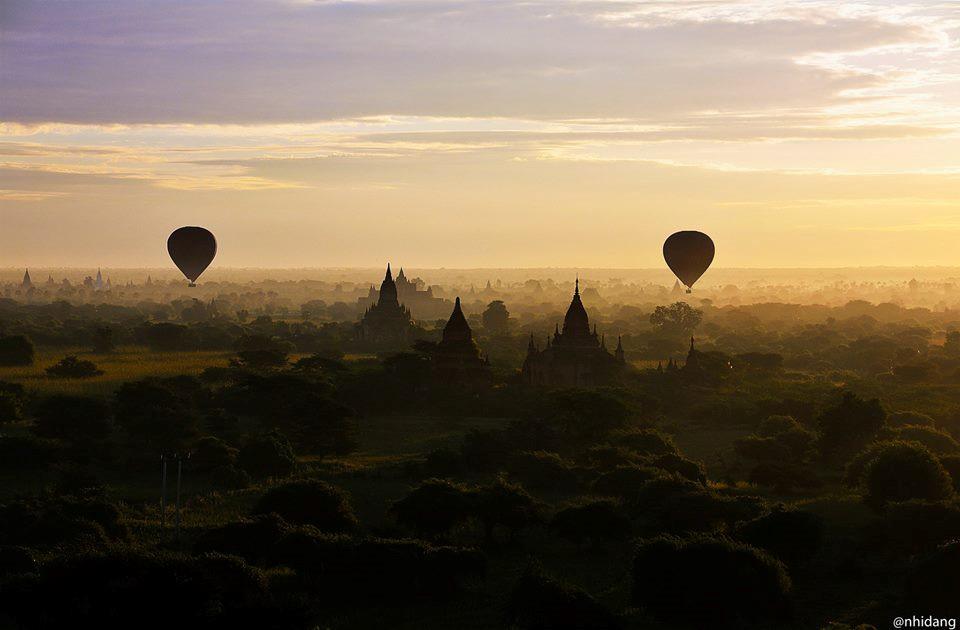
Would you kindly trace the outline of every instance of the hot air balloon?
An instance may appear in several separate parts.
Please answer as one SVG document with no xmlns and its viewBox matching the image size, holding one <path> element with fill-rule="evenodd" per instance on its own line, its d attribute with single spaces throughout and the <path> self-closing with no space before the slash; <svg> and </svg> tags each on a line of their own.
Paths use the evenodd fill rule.
<svg viewBox="0 0 960 630">
<path fill-rule="evenodd" d="M 177 229 L 168 236 L 167 246 L 168 252 L 172 260 L 190 282 L 189 286 L 194 287 L 197 279 L 210 264 L 216 255 L 217 245 L 214 235 L 205 228 L 194 226 L 186 226 Z"/>
<path fill-rule="evenodd" d="M 664 243 L 663 250 L 664 259 L 671 270 L 687 288 L 686 293 L 691 293 L 693 284 L 698 280 L 709 267 L 713 260 L 715 253 L 715 246 L 710 237 L 700 231 L 680 231 L 669 236 Z"/>
</svg>

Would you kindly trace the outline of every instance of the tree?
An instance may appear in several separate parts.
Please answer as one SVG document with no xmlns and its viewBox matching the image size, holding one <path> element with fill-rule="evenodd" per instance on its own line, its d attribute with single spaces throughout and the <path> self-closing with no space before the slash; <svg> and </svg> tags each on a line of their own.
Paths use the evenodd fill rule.
<svg viewBox="0 0 960 630">
<path fill-rule="evenodd" d="M 951 331 L 946 334 L 946 338 L 943 347 L 944 352 L 950 356 L 955 357 L 960 356 L 960 331 Z"/>
<path fill-rule="evenodd" d="M 568 507 L 558 511 L 550 523 L 550 528 L 561 536 L 578 544 L 587 541 L 597 542 L 602 541 L 621 541 L 629 538 L 631 531 L 631 522 L 615 501 L 605 499 Z"/>
<path fill-rule="evenodd" d="M 927 610 L 936 612 L 936 616 L 945 617 L 960 617 L 960 604 L 956 595 L 960 586 L 960 580 L 956 568 L 960 559 L 960 541 L 954 539 L 919 560 L 910 570 L 906 578 L 904 604 L 912 610 Z"/>
<path fill-rule="evenodd" d="M 199 470 L 210 471 L 219 468 L 232 466 L 236 463 L 240 450 L 230 447 L 225 441 L 213 436 L 205 436 L 197 441 L 193 448 L 191 459 L 192 466 Z"/>
<path fill-rule="evenodd" d="M 96 326 L 93 332 L 93 352 L 99 354 L 105 354 L 113 352 L 116 348 L 114 340 L 114 333 L 113 329 L 107 326 Z"/>
<path fill-rule="evenodd" d="M 25 391 L 22 385 L 15 383 L 0 381 L 0 424 L 17 421 L 21 418 L 25 399 Z"/>
<path fill-rule="evenodd" d="M 624 427 L 634 415 L 634 412 L 614 390 L 602 390 L 570 389 L 551 393 L 544 401 L 538 416 L 545 421 L 561 429 L 567 438 L 577 443 L 587 440 L 597 442 L 613 431 Z"/>
<path fill-rule="evenodd" d="M 666 333 L 678 333 L 689 334 L 698 327 L 702 320 L 703 314 L 699 309 L 695 309 L 685 302 L 676 302 L 668 306 L 657 306 L 649 318 L 650 323 L 659 330 Z"/>
<path fill-rule="evenodd" d="M 866 493 L 865 499 L 867 503 L 875 507 L 882 507 L 889 502 L 907 501 L 912 499 L 939 500 L 950 497 L 953 493 L 952 480 L 935 456 L 920 444 L 908 442 L 890 442 L 881 449 L 867 465 L 863 476 Z"/>
<path fill-rule="evenodd" d="M 237 359 L 233 360 L 234 364 L 255 369 L 266 369 L 286 366 L 288 359 L 288 354 L 292 347 L 289 342 L 282 341 L 266 335 L 255 334 L 242 337 L 237 341 Z"/>
<path fill-rule="evenodd" d="M 395 515 L 399 524 L 409 527 L 419 535 L 435 538 L 447 533 L 454 527 L 468 520 L 475 512 L 478 491 L 445 479 L 428 479 L 402 499 L 394 503 L 390 509 Z"/>
<path fill-rule="evenodd" d="M 79 359 L 75 356 L 71 355 L 64 358 L 54 365 L 49 367 L 45 371 L 49 376 L 59 378 L 90 378 L 104 373 L 91 361 Z"/>
<path fill-rule="evenodd" d="M 267 433 L 250 438 L 240 451 L 238 463 L 241 468 L 256 477 L 282 477 L 291 474 L 296 466 L 296 458 L 292 447 L 286 437 L 276 429 Z"/>
<path fill-rule="evenodd" d="M 148 324 L 137 331 L 138 337 L 154 351 L 170 351 L 187 350 L 196 346 L 196 339 L 190 328 L 184 325 L 167 322 L 163 322 L 155 324 Z"/>
<path fill-rule="evenodd" d="M 784 566 L 770 555 L 752 546 L 703 535 L 688 538 L 660 537 L 641 541 L 634 556 L 632 597 L 634 603 L 642 607 L 664 624 L 673 627 L 724 628 L 765 627 L 789 627 L 791 583 Z"/>
<path fill-rule="evenodd" d="M 811 559 L 820 548 L 824 535 L 824 526 L 822 520 L 814 513 L 785 509 L 781 505 L 769 513 L 756 519 L 738 524 L 734 533 L 735 537 L 744 542 L 767 551 L 790 567 L 794 568 Z"/>
<path fill-rule="evenodd" d="M 300 525 L 311 525 L 324 532 L 335 533 L 353 532 L 359 526 L 347 494 L 340 489 L 321 480 L 303 480 L 290 482 L 270 488 L 253 507 L 252 515 L 278 514 L 285 522 Z"/>
<path fill-rule="evenodd" d="M 501 300 L 494 300 L 488 304 L 482 315 L 482 320 L 484 328 L 492 334 L 503 334 L 507 332 L 509 323 L 509 313 L 503 301 Z"/>
<path fill-rule="evenodd" d="M 826 457 L 841 460 L 857 452 L 874 438 L 885 424 L 886 414 L 877 398 L 866 400 L 848 391 L 843 393 L 841 400 L 838 404 L 823 411 L 817 420 L 820 431 L 820 450 Z"/>
<path fill-rule="evenodd" d="M 181 392 L 175 392 L 172 383 L 164 383 L 147 380 L 124 383 L 115 393 L 114 411 L 117 424 L 124 429 L 132 440 L 155 452 L 169 452 L 184 448 L 198 433 L 199 419 L 190 399 Z"/>
<path fill-rule="evenodd" d="M 502 477 L 498 477 L 493 483 L 480 489 L 479 499 L 477 506 L 477 515 L 484 526 L 487 539 L 492 538 L 495 527 L 500 526 L 508 530 L 511 536 L 517 531 L 534 523 L 538 520 L 538 510 L 537 501 L 518 484 L 511 484 Z"/>
<path fill-rule="evenodd" d="M 505 612 L 505 621 L 509 626 L 529 630 L 578 630 L 588 628 L 596 630 L 615 630 L 621 626 L 615 616 L 586 592 L 577 587 L 560 582 L 546 575 L 537 567 L 528 567 L 510 593 Z"/>
<path fill-rule="evenodd" d="M 0 366 L 28 366 L 33 364 L 34 358 L 34 347 L 30 340 L 21 335 L 14 336 L 0 337 Z"/>
<path fill-rule="evenodd" d="M 33 433 L 40 437 L 59 439 L 72 443 L 87 443 L 103 439 L 109 435 L 112 429 L 110 417 L 110 409 L 107 403 L 99 399 L 81 396 L 63 395 L 55 395 L 43 399 L 37 406 L 34 413 Z"/>
</svg>

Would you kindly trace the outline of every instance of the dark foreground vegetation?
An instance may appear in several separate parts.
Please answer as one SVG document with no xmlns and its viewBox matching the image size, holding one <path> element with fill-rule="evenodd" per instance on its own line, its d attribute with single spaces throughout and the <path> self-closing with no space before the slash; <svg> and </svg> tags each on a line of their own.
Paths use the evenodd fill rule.
<svg viewBox="0 0 960 630">
<path fill-rule="evenodd" d="M 183 350 L 183 338 L 229 350 L 231 357 L 192 375 L 129 378 L 104 395 L 65 393 L 8 377 L 0 386 L 0 627 L 206 628 L 821 628 L 888 627 L 897 616 L 957 617 L 960 606 L 960 444 L 960 326 L 948 314 L 854 305 L 816 321 L 788 325 L 792 313 L 815 321 L 821 308 L 777 306 L 710 309 L 691 320 L 660 312 L 660 325 L 633 339 L 635 356 L 656 356 L 656 347 L 677 347 L 698 331 L 697 370 L 677 369 L 634 368 L 617 386 L 558 390 L 524 387 L 509 366 L 496 368 L 492 385 L 453 385 L 430 370 L 423 350 L 345 359 L 346 337 L 264 317 L 249 323 L 135 321 L 131 313 L 23 310 L 6 303 L 0 352 L 13 370 L 51 348 L 89 348 L 47 370 L 50 383 L 95 377 L 119 343 L 144 345 L 144 356 Z M 527 336 L 500 331 L 495 342 L 521 357 Z M 168 461 L 166 513 L 160 514 L 160 455 Z M 176 458 L 183 466 L 179 526 L 175 506 Z"/>
</svg>

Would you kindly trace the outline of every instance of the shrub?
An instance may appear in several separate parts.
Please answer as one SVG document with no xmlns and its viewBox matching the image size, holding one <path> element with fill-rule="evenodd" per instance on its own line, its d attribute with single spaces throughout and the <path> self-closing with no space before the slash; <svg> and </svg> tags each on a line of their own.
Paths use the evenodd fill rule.
<svg viewBox="0 0 960 630">
<path fill-rule="evenodd" d="M 960 492 L 960 455 L 948 455 L 939 457 L 940 463 L 951 477 L 955 491 Z"/>
<path fill-rule="evenodd" d="M 631 536 L 631 523 L 617 502 L 610 500 L 599 500 L 584 504 L 571 506 L 562 509 L 553 517 L 550 526 L 557 534 L 577 544 L 587 541 L 595 542 L 604 541 L 623 541 Z"/>
<path fill-rule="evenodd" d="M 931 416 L 914 411 L 902 411 L 889 414 L 887 420 L 888 424 L 895 427 L 912 425 L 935 426 L 935 421 Z"/>
<path fill-rule="evenodd" d="M 895 443 L 891 441 L 878 441 L 869 445 L 849 461 L 845 467 L 844 482 L 848 487 L 856 488 L 862 485 L 867 467 L 877 456 L 882 450 Z"/>
<path fill-rule="evenodd" d="M 2 545 L 0 548 L 0 579 L 10 575 L 36 572 L 38 565 L 33 554 L 30 550 L 24 547 L 9 545 Z"/>
<path fill-rule="evenodd" d="M 780 505 L 770 513 L 753 520 L 740 523 L 736 528 L 734 535 L 738 540 L 767 551 L 791 568 L 799 566 L 808 561 L 817 553 L 823 540 L 824 530 L 822 520 L 812 513 L 785 509 Z"/>
<path fill-rule="evenodd" d="M 653 467 L 658 468 L 670 473 L 675 473 L 685 478 L 705 485 L 707 480 L 702 464 L 693 461 L 676 454 L 666 454 L 652 460 L 650 463 Z"/>
<path fill-rule="evenodd" d="M 869 504 L 879 507 L 891 501 L 904 501 L 914 499 L 939 500 L 953 495 L 952 480 L 939 462 L 928 450 L 914 443 L 902 442 L 893 442 L 881 449 L 867 465 L 864 475 L 864 481 L 866 493 L 865 499 Z"/>
<path fill-rule="evenodd" d="M 921 444 L 933 453 L 939 455 L 944 455 L 956 453 L 960 450 L 960 444 L 947 432 L 930 426 L 916 425 L 906 425 L 882 431 L 879 437 L 883 440 L 892 441 L 909 441 Z"/>
<path fill-rule="evenodd" d="M 124 549 L 112 549 L 75 555 L 60 556 L 43 565 L 38 575 L 9 584 L 4 590 L 2 608 L 26 628 L 79 627 L 116 628 L 130 627 L 131 620 L 141 620 L 135 625 L 146 628 L 163 628 L 181 625 L 188 627 L 240 627 L 258 623 L 255 611 L 270 601 L 265 575 L 236 558 L 221 556 L 204 556 L 193 558 L 165 552 L 148 552 Z M 163 594 L 164 604 L 157 607 L 158 592 Z"/>
<path fill-rule="evenodd" d="M 191 465 L 201 471 L 208 471 L 224 467 L 232 467 L 237 461 L 239 454 L 239 450 L 231 447 L 221 439 L 211 436 L 206 436 L 199 439 L 194 446 L 191 456 Z"/>
<path fill-rule="evenodd" d="M 34 422 L 32 430 L 39 437 L 59 439 L 73 443 L 85 443 L 105 439 L 112 430 L 109 405 L 102 400 L 83 396 L 55 395 L 43 399 L 34 410 Z"/>
<path fill-rule="evenodd" d="M 101 544 L 112 538 L 122 540 L 127 537 L 126 527 L 120 522 L 119 510 L 113 504 L 100 500 L 63 497 L 55 499 L 23 499 L 0 506 L 0 544 L 44 547 L 53 545 L 86 543 Z"/>
<path fill-rule="evenodd" d="M 429 452 L 426 457 L 425 461 L 416 467 L 416 473 L 423 477 L 447 477 L 459 475 L 464 472 L 464 466 L 460 453 L 450 448 L 440 448 Z"/>
<path fill-rule="evenodd" d="M 916 562 L 909 572 L 906 582 L 904 604 L 912 610 L 918 610 L 933 613 L 935 617 L 960 617 L 960 600 L 956 597 L 960 589 L 960 576 L 957 571 L 957 567 L 960 562 L 960 541 L 952 540 Z"/>
<path fill-rule="evenodd" d="M 482 472 L 496 470 L 505 462 L 508 454 L 516 447 L 508 441 L 504 432 L 496 430 L 483 431 L 476 429 L 471 429 L 464 438 L 461 444 L 460 450 L 464 465 L 469 469 Z"/>
<path fill-rule="evenodd" d="M 410 528 L 420 535 L 435 537 L 445 534 L 457 525 L 466 522 L 476 511 L 477 491 L 447 480 L 439 479 L 430 479 L 425 481 L 405 497 L 392 505 L 390 509 L 396 517 L 399 524 Z"/>
<path fill-rule="evenodd" d="M 592 482 L 592 492 L 601 496 L 608 496 L 624 498 L 631 497 L 636 493 L 641 485 L 647 481 L 662 477 L 665 473 L 660 469 L 647 466 L 630 465 L 617 467 L 603 474 Z"/>
<path fill-rule="evenodd" d="M 573 491 L 580 486 L 580 468 L 555 453 L 540 451 L 533 452 L 523 452 L 512 455 L 507 462 L 505 468 L 512 476 L 520 480 L 528 487 L 542 489 L 554 489 L 563 492 Z"/>
<path fill-rule="evenodd" d="M 615 445 L 626 448 L 641 455 L 655 456 L 671 454 L 677 454 L 678 450 L 671 437 L 653 429 L 643 429 L 639 430 L 614 432 L 610 437 L 610 442 Z"/>
<path fill-rule="evenodd" d="M 314 526 L 323 532 L 337 533 L 353 531 L 359 526 L 350 504 L 348 495 L 340 489 L 323 481 L 315 480 L 302 480 L 289 482 L 269 489 L 258 501 L 253 508 L 253 515 L 277 514 L 289 523 Z"/>
<path fill-rule="evenodd" d="M 904 554 L 912 554 L 932 550 L 939 545 L 960 535 L 960 506 L 954 501 L 908 501 L 888 504 L 884 511 L 882 525 L 883 547 L 894 549 Z"/>
<path fill-rule="evenodd" d="M 577 630 L 589 628 L 596 630 L 613 630 L 620 627 L 617 618 L 591 596 L 580 588 L 560 582 L 543 574 L 540 570 L 529 567 L 510 592 L 505 611 L 505 622 L 511 627 L 521 628 L 525 630 Z"/>
<path fill-rule="evenodd" d="M 40 439 L 33 436 L 8 436 L 0 435 L 0 471 L 13 472 L 44 469 L 49 463 L 58 459 L 61 448 L 58 444 L 46 439 Z"/>
<path fill-rule="evenodd" d="M 774 437 L 784 432 L 803 428 L 792 416 L 784 415 L 772 415 L 762 420 L 757 430 L 757 435 L 764 437 Z"/>
<path fill-rule="evenodd" d="M 22 416 L 23 406 L 26 398 L 25 391 L 22 385 L 15 383 L 0 381 L 0 424 L 18 421 Z"/>
<path fill-rule="evenodd" d="M 267 514 L 209 529 L 200 534 L 194 546 L 195 553 L 209 553 L 213 552 L 242 557 L 251 563 L 262 563 L 271 558 L 272 548 L 292 529 L 290 525 L 276 514 Z"/>
<path fill-rule="evenodd" d="M 21 335 L 13 336 L 0 337 L 0 366 L 28 366 L 33 364 L 34 360 L 34 347 L 30 340 Z"/>
<path fill-rule="evenodd" d="M 748 479 L 751 483 L 768 487 L 780 494 L 791 494 L 816 489 L 822 485 L 821 481 L 814 470 L 809 466 L 786 463 L 760 463 L 751 470 Z"/>
<path fill-rule="evenodd" d="M 504 478 L 500 477 L 490 485 L 480 488 L 476 509 L 476 513 L 480 521 L 484 526 L 487 538 L 491 538 L 495 528 L 499 526 L 505 528 L 511 536 L 516 532 L 538 521 L 539 519 L 537 502 L 520 485 L 507 482 Z"/>
<path fill-rule="evenodd" d="M 278 431 L 273 431 L 250 438 L 241 448 L 238 458 L 238 463 L 240 467 L 254 477 L 283 477 L 292 473 L 296 467 L 296 458 L 292 447 L 284 435 Z"/>
<path fill-rule="evenodd" d="M 49 376 L 57 378 L 88 378 L 103 374 L 92 361 L 82 360 L 75 356 L 71 355 L 65 357 L 53 366 L 48 367 L 45 371 Z"/>
<path fill-rule="evenodd" d="M 761 424 L 757 435 L 736 440 L 734 444 L 735 451 L 740 457 L 762 463 L 780 464 L 786 461 L 801 462 L 808 460 L 815 450 L 816 434 L 802 427 L 789 416 L 771 416 Z"/>
<path fill-rule="evenodd" d="M 477 551 L 454 547 L 434 546 L 420 540 L 353 539 L 342 535 L 322 534 L 310 526 L 291 531 L 280 539 L 272 551 L 272 563 L 289 566 L 304 575 L 312 585 L 311 590 L 324 593 L 333 601 L 341 601 L 346 605 L 357 601 L 368 605 L 372 601 L 408 601 L 412 597 L 444 597 L 456 592 L 463 582 L 481 577 L 485 571 L 485 557 Z"/>
<path fill-rule="evenodd" d="M 763 551 L 744 544 L 707 536 L 695 536 L 688 538 L 662 537 L 641 541 L 634 558 L 632 596 L 634 601 L 663 623 L 676 627 L 717 628 L 784 627 L 790 618 L 790 580 L 782 564 Z"/>
<path fill-rule="evenodd" d="M 642 459 L 640 455 L 626 448 L 607 444 L 592 446 L 577 457 L 577 463 L 587 467 L 602 471 L 610 470 L 619 466 L 639 463 Z"/>
<path fill-rule="evenodd" d="M 231 490 L 239 490 L 249 487 L 251 483 L 250 475 L 242 469 L 235 466 L 222 466 L 211 471 L 209 475 L 209 481 L 215 487 Z"/>
<path fill-rule="evenodd" d="M 642 529 L 648 533 L 679 533 L 699 531 L 711 531 L 720 527 L 733 525 L 735 522 L 755 518 L 764 511 L 764 501 L 756 497 L 736 497 L 724 496 L 686 479 L 664 478 L 645 482 L 627 506 L 634 517 L 639 520 Z"/>
<path fill-rule="evenodd" d="M 356 438 L 354 410 L 327 397 L 312 397 L 303 405 L 288 411 L 287 421 L 282 425 L 298 448 L 304 452 L 323 456 L 348 454 L 356 450 L 358 443 Z"/>
</svg>

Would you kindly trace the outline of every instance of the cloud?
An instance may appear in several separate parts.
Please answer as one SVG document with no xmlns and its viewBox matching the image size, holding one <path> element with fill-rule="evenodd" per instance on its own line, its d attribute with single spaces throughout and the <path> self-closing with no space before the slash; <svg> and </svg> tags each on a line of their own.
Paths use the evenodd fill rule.
<svg viewBox="0 0 960 630">
<path fill-rule="evenodd" d="M 669 3 L 648 2 L 504 1 L 289 2 L 241 0 L 184 3 L 48 2 L 10 1 L 6 7 L 0 79 L 6 89 L 0 105 L 0 119 L 22 123 L 276 123 L 384 115 L 533 118 L 538 119 L 613 117 L 660 120 L 704 110 L 822 107 L 851 101 L 850 91 L 881 88 L 897 74 L 888 68 L 821 66 L 797 61 L 818 53 L 853 53 L 902 44 L 924 50 L 940 41 L 928 24 L 878 12 L 840 13 L 828 3 L 814 3 L 801 12 L 784 3 L 699 2 Z"/>
</svg>

